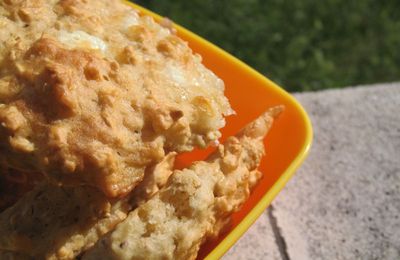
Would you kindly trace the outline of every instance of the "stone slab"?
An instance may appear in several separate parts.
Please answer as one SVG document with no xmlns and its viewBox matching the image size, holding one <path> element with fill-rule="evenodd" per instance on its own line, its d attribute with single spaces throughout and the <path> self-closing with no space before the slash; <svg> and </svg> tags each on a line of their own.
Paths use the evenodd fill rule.
<svg viewBox="0 0 400 260">
<path fill-rule="evenodd" d="M 368 87 L 362 87 L 298 94 L 296 96 L 310 114 L 314 129 L 314 142 L 307 160 L 273 203 L 273 213 L 285 242 L 286 251 L 290 259 L 400 259 L 400 84 L 385 84 Z"/>
<path fill-rule="evenodd" d="M 277 244 L 276 244 L 274 235 L 269 219 L 267 210 L 261 215 L 258 219 L 224 256 L 222 259 L 225 260 L 256 260 L 261 259 L 276 260 L 280 260 L 282 259 L 279 252 Z"/>
</svg>

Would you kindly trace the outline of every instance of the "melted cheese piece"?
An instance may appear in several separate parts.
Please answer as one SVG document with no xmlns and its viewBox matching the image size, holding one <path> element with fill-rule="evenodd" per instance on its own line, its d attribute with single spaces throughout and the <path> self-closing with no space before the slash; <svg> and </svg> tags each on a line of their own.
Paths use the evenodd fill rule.
<svg viewBox="0 0 400 260">
<path fill-rule="evenodd" d="M 107 45 L 103 40 L 99 38 L 89 34 L 83 31 L 77 30 L 79 31 L 69 32 L 64 30 L 60 30 L 62 31 L 59 31 L 57 39 L 62 43 L 66 45 L 70 48 L 79 48 L 92 49 L 99 50 L 104 53 L 107 49 Z"/>
<path fill-rule="evenodd" d="M 122 25 L 123 29 L 126 30 L 130 27 L 139 24 L 139 17 L 137 13 L 138 12 L 130 12 L 128 15 L 123 18 Z"/>
</svg>

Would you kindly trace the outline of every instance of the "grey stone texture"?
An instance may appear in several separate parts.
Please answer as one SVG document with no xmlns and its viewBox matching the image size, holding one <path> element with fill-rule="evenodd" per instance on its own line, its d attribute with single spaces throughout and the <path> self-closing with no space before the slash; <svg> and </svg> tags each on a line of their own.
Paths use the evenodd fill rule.
<svg viewBox="0 0 400 260">
<path fill-rule="evenodd" d="M 284 243 L 277 243 L 276 235 L 271 230 L 271 216 L 262 218 L 240 240 L 226 255 L 226 259 L 305 259 L 400 259 L 400 84 L 383 84 L 378 85 L 296 94 L 295 95 L 309 113 L 314 129 L 314 140 L 309 157 L 274 201 L 270 215 L 277 221 L 272 222 Z"/>
<path fill-rule="evenodd" d="M 263 259 L 280 260 L 281 258 L 279 250 L 277 245 L 275 239 L 271 225 L 269 220 L 268 211 L 264 211 L 258 219 L 247 231 L 244 236 L 240 238 L 238 242 L 224 255 L 223 259 L 228 260 L 228 259 L 243 260 L 254 260 Z"/>
</svg>

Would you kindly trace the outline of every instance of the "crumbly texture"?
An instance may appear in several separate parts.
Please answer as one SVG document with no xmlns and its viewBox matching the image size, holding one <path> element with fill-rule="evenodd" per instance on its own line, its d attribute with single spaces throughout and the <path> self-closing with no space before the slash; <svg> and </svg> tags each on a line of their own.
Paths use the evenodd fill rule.
<svg viewBox="0 0 400 260">
<path fill-rule="evenodd" d="M 99 237 L 109 231 L 118 223 L 126 217 L 130 207 L 126 200 L 114 201 L 108 199 L 93 188 L 87 187 L 62 188 L 43 183 L 25 196 L 12 207 L 4 211 L 0 216 L 0 249 L 30 256 L 37 259 L 71 259 L 79 253 L 93 245 Z"/>
<path fill-rule="evenodd" d="M 176 153 L 172 152 L 164 157 L 162 161 L 154 166 L 148 168 L 145 177 L 141 183 L 136 187 L 131 196 L 131 204 L 135 207 L 146 202 L 150 198 L 160 190 L 167 182 L 169 178 L 173 172 L 174 163 L 175 161 Z"/>
<path fill-rule="evenodd" d="M 232 213 L 238 210 L 242 203 L 248 198 L 251 188 L 261 176 L 257 168 L 264 153 L 263 139 L 271 125 L 274 116 L 280 112 L 281 108 L 274 108 L 247 126 L 235 137 L 229 138 L 224 145 L 219 146 L 217 152 L 204 162 L 198 162 L 186 169 L 174 171 L 165 187 L 160 190 L 154 197 L 130 213 L 128 217 L 84 255 L 82 259 L 195 259 L 201 244 L 208 238 L 217 236 L 219 232 L 224 226 Z"/>
<path fill-rule="evenodd" d="M 0 173 L 0 212 L 1 212 L 7 208 L 15 203 L 22 195 L 25 191 L 25 187 L 22 187 L 18 184 L 20 183 L 12 182 L 6 178 L 7 177 L 2 174 L 4 173 Z"/>
<path fill-rule="evenodd" d="M 12 169 L 0 167 L 0 213 L 7 208 L 11 206 L 15 203 L 25 194 L 34 188 L 34 186 L 41 182 L 42 176 L 38 173 L 28 173 Z"/>
<path fill-rule="evenodd" d="M 0 215 L 0 251 L 7 252 L 7 257 L 23 257 L 37 259 L 72 259 L 94 245 L 100 237 L 114 228 L 116 224 L 124 220 L 134 204 L 130 200 L 138 204 L 142 204 L 156 193 L 159 189 L 165 185 L 172 171 L 175 153 L 170 153 L 159 163 L 150 168 L 145 180 L 138 185 L 134 193 L 121 200 L 111 199 L 106 198 L 102 193 L 91 187 L 79 187 L 67 188 L 57 187 L 47 184 L 42 184 L 26 195 L 15 205 Z"/>
<path fill-rule="evenodd" d="M 35 259 L 25 254 L 21 253 L 17 253 L 10 251 L 4 251 L 0 250 L 0 259 L 5 260 L 33 260 Z"/>
<path fill-rule="evenodd" d="M 62 184 L 75 185 L 87 184 L 95 186 L 109 197 L 123 196 L 131 191 L 143 178 L 147 166 L 158 162 L 170 151 L 188 151 L 197 146 L 203 147 L 220 137 L 219 129 L 225 125 L 224 116 L 233 113 L 224 94 L 224 86 L 222 81 L 202 65 L 200 56 L 192 53 L 189 47 L 168 28 L 155 23 L 152 18 L 139 15 L 136 11 L 117 0 L 0 0 L 0 161 L 8 167 L 43 172 L 52 180 Z"/>
</svg>

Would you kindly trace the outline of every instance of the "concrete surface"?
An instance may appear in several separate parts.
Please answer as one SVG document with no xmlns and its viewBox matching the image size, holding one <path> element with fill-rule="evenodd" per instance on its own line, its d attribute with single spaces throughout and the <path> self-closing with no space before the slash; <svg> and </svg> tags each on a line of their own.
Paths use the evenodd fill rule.
<svg viewBox="0 0 400 260">
<path fill-rule="evenodd" d="M 309 157 L 283 191 L 278 196 L 269 210 L 269 217 L 264 217 L 230 250 L 224 259 L 263 259 L 338 259 L 400 259 L 400 84 L 384 84 L 380 85 L 298 94 L 296 96 L 310 114 L 314 129 L 314 142 Z M 265 255 L 269 248 L 264 248 L 269 246 L 272 253 L 278 249 L 279 254 Z M 276 232 L 272 232 L 271 223 Z M 267 241 L 276 241 L 273 245 Z"/>
<path fill-rule="evenodd" d="M 238 246 L 232 247 L 230 251 L 225 254 L 224 259 L 247 260 L 269 259 L 274 260 L 280 260 L 281 258 L 278 246 L 275 241 L 274 235 L 269 218 L 269 212 L 265 211 L 253 225 L 249 229 L 242 238 L 240 238 L 236 245 Z"/>
</svg>

